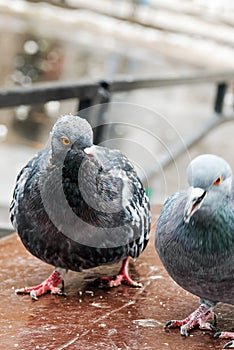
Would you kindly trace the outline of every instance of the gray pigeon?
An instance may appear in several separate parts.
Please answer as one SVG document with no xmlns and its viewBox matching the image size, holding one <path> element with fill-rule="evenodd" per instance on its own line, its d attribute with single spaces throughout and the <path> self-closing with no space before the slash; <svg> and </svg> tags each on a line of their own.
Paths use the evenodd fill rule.
<svg viewBox="0 0 234 350">
<path fill-rule="evenodd" d="M 200 297 L 200 307 L 185 319 L 169 321 L 165 326 L 172 327 L 181 326 L 181 334 L 186 336 L 191 329 L 198 325 L 203 329 L 214 330 L 213 326 L 206 321 L 214 316 L 213 309 L 218 302 L 228 303 L 234 305 L 234 188 L 232 171 L 228 163 L 223 158 L 208 154 L 199 156 L 190 163 L 187 170 L 187 176 L 190 187 L 188 191 L 183 191 L 175 193 L 166 200 L 159 217 L 156 229 L 155 243 L 156 249 L 163 264 L 171 277 L 184 289 Z M 215 337 L 234 339 L 234 333 L 218 332 Z M 234 347 L 234 341 L 230 341 L 225 347 Z"/>
<path fill-rule="evenodd" d="M 63 282 L 60 269 L 79 271 L 102 265 L 123 261 L 121 269 L 117 276 L 103 277 L 102 281 L 111 287 L 119 285 L 123 282 L 129 285 L 138 287 L 140 284 L 132 280 L 128 274 L 129 257 L 136 259 L 146 247 L 149 238 L 150 226 L 150 213 L 149 200 L 133 166 L 125 156 L 117 150 L 113 150 L 103 147 L 93 145 L 93 135 L 92 128 L 86 120 L 76 116 L 68 115 L 58 119 L 53 128 L 49 144 L 41 151 L 23 168 L 18 176 L 10 211 L 13 224 L 27 250 L 32 254 L 45 262 L 54 266 L 55 270 L 48 279 L 37 286 L 19 289 L 16 293 L 30 293 L 31 297 L 36 300 L 39 296 L 49 291 L 55 294 L 61 294 L 61 289 L 57 286 Z"/>
</svg>

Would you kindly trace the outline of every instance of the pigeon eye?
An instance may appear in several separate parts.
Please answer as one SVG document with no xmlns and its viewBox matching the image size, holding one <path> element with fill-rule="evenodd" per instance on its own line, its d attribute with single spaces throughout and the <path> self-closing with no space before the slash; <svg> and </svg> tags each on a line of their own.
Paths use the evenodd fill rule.
<svg viewBox="0 0 234 350">
<path fill-rule="evenodd" d="M 68 146 L 72 143 L 71 142 L 68 138 L 64 137 L 62 137 L 61 140 L 63 144 L 63 145 Z"/>
<path fill-rule="evenodd" d="M 223 179 L 222 180 L 222 176 L 219 176 L 214 182 L 213 184 L 216 186 L 217 186 L 221 183 Z"/>
</svg>

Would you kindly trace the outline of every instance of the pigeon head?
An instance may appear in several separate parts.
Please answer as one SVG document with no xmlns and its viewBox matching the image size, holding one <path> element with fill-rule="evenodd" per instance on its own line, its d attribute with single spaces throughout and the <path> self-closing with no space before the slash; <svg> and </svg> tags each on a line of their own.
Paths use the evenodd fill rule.
<svg viewBox="0 0 234 350">
<path fill-rule="evenodd" d="M 209 154 L 205 154 L 199 156 L 192 160 L 187 169 L 187 177 L 190 187 L 188 193 L 188 199 L 185 206 L 184 217 L 185 222 L 188 222 L 195 212 L 199 210 L 207 210 L 210 212 L 216 210 L 221 205 L 224 198 L 230 195 L 231 191 L 233 174 L 229 165 L 223 158 Z"/>
<path fill-rule="evenodd" d="M 84 119 L 77 116 L 67 115 L 59 118 L 53 127 L 51 134 L 51 144 L 53 157 L 58 158 L 64 158 L 69 150 L 74 147 L 78 150 L 82 150 L 93 145 L 93 132 L 91 127 L 89 123 Z"/>
</svg>

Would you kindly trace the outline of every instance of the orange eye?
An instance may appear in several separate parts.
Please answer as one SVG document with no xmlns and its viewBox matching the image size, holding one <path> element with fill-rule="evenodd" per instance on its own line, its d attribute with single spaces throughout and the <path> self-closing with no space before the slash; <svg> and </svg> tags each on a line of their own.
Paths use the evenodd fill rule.
<svg viewBox="0 0 234 350">
<path fill-rule="evenodd" d="M 72 143 L 71 142 L 68 138 L 64 137 L 61 138 L 62 143 L 66 146 L 68 146 Z"/>
<path fill-rule="evenodd" d="M 216 186 L 217 186 L 221 183 L 223 179 L 222 180 L 222 176 L 219 176 L 214 182 L 213 184 Z"/>
</svg>

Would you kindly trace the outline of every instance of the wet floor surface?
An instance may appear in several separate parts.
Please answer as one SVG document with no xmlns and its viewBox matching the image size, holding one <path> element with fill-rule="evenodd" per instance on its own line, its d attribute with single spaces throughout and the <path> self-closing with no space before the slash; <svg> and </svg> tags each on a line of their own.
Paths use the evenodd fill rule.
<svg viewBox="0 0 234 350">
<path fill-rule="evenodd" d="M 155 225 L 152 230 L 151 241 L 143 254 L 130 268 L 132 277 L 143 283 L 143 287 L 139 289 L 122 285 L 112 289 L 101 289 L 92 282 L 99 274 L 114 274 L 118 272 L 119 266 L 103 267 L 82 273 L 69 272 L 65 277 L 65 285 L 66 297 L 56 296 L 48 294 L 40 297 L 38 301 L 32 301 L 28 295 L 15 295 L 14 289 L 28 285 L 35 285 L 48 277 L 52 270 L 51 266 L 45 264 L 27 253 L 16 234 L 7 237 L 0 240 L 0 281 L 1 285 L 0 320 L 0 339 L 1 349 L 18 349 L 22 350 L 47 349 L 63 350 L 61 349 L 83 349 L 87 350 L 100 349 L 106 350 L 135 349 L 158 349 L 162 350 L 205 349 L 222 349 L 227 340 L 213 339 L 211 332 L 204 332 L 198 329 L 193 331 L 188 338 L 181 337 L 178 329 L 164 330 L 164 323 L 170 319 L 184 318 L 198 306 L 198 298 L 187 293 L 175 284 L 168 276 L 156 255 L 153 242 Z M 233 330 L 233 314 L 234 308 L 221 303 L 216 309 L 218 316 L 218 329 L 227 330 Z M 152 217 L 155 222 L 159 210 L 155 209 Z"/>
</svg>

